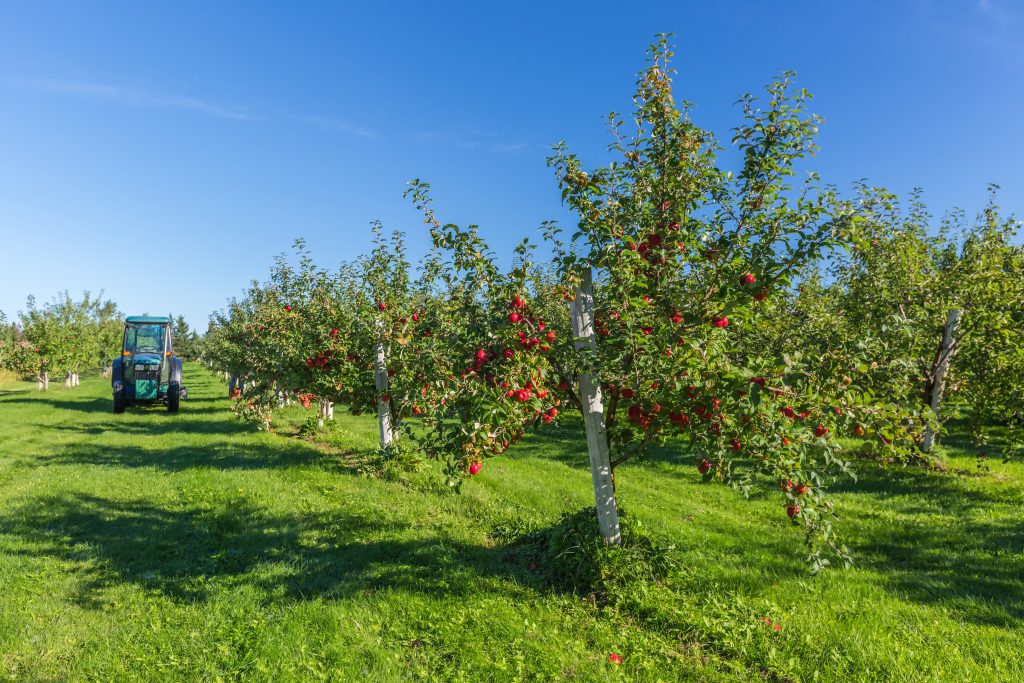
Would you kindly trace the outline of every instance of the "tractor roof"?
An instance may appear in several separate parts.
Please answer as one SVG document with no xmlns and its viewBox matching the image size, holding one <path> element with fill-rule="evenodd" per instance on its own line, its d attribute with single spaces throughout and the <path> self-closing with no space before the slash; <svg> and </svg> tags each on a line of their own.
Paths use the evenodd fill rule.
<svg viewBox="0 0 1024 683">
<path fill-rule="evenodd" d="M 164 316 L 128 316 L 125 320 L 126 323 L 143 324 L 171 324 L 171 318 Z"/>
</svg>

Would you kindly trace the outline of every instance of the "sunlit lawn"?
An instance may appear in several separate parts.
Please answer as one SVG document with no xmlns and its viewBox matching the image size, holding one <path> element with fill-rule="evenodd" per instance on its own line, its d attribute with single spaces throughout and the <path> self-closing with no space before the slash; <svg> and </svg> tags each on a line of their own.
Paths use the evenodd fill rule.
<svg viewBox="0 0 1024 683">
<path fill-rule="evenodd" d="M 949 452 L 950 463 L 972 475 L 862 468 L 860 480 L 837 486 L 838 529 L 858 560 L 855 568 L 809 576 L 801 536 L 781 511 L 779 498 L 764 493 L 747 502 L 729 488 L 701 483 L 689 457 L 671 450 L 616 471 L 624 508 L 670 542 L 685 569 L 678 578 L 614 610 L 545 586 L 542 574 L 489 535 L 496 526 L 529 522 L 546 525 L 593 502 L 584 441 L 574 421 L 529 439 L 504 457 L 490 460 L 459 496 L 448 491 L 434 466 L 392 481 L 360 474 L 358 451 L 372 445 L 375 428 L 370 418 L 338 414 L 335 427 L 320 445 L 294 437 L 303 412 L 295 407 L 276 433 L 260 433 L 233 419 L 223 384 L 194 364 L 185 370 L 190 397 L 175 417 L 158 408 L 132 408 L 123 416 L 112 415 L 107 380 L 86 377 L 79 389 L 36 393 L 27 382 L 0 385 L 0 676 L 15 680 L 618 680 L 1024 680 L 1024 465 L 988 459 L 982 468 L 967 450 Z M 621 667 L 607 662 L 611 651 L 623 656 Z"/>
</svg>

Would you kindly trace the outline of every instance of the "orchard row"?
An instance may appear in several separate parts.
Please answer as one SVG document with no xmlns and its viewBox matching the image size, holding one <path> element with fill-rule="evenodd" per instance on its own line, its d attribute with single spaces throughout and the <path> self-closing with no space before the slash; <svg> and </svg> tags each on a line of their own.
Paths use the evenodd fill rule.
<svg viewBox="0 0 1024 683">
<path fill-rule="evenodd" d="M 793 89 L 788 75 L 768 86 L 766 100 L 742 99 L 744 119 L 734 132 L 744 163 L 735 175 L 717 166 L 718 143 L 673 103 L 668 46 L 658 43 L 639 81 L 631 127 L 611 116 L 614 162 L 588 171 L 563 143 L 549 157 L 566 204 L 579 216 L 577 231 L 566 241 L 555 224 L 544 225 L 545 262 L 525 239 L 502 267 L 476 230 L 442 222 L 435 213 L 426 183 L 414 181 L 407 195 L 422 213 L 435 247 L 419 265 L 410 264 L 399 232 L 388 239 L 376 224 L 374 251 L 333 273 L 319 269 L 300 241 L 297 263 L 280 257 L 266 282 L 254 285 L 214 318 L 204 348 L 210 365 L 246 379 L 238 412 L 270 429 L 275 409 L 290 395 L 378 414 L 382 447 L 391 448 L 398 437 L 444 463 L 454 486 L 512 446 L 528 429 L 543 429 L 570 411 L 583 412 L 601 527 L 608 541 L 615 542 L 614 467 L 668 439 L 688 449 L 700 474 L 747 490 L 763 482 L 779 488 L 780 510 L 805 530 L 815 567 L 847 554 L 832 534 L 827 485 L 850 471 L 852 455 L 892 462 L 928 461 L 921 442 L 934 430 L 944 378 L 977 404 L 1002 402 L 1001 417 L 1009 424 L 1022 373 L 1008 383 L 1006 368 L 1021 369 L 1021 251 L 1010 242 L 1017 223 L 999 219 L 993 205 L 979 226 L 932 235 L 917 203 L 904 215 L 891 195 L 864 186 L 852 200 L 818 184 L 814 176 L 794 186 L 795 163 L 814 152 L 819 119 L 806 113 L 807 92 Z M 945 335 L 951 309 L 962 310 L 963 327 Z"/>
</svg>

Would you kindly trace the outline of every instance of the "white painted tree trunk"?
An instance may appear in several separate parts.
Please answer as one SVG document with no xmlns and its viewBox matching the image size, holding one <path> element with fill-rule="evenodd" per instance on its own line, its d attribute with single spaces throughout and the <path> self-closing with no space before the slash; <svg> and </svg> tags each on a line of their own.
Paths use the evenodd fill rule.
<svg viewBox="0 0 1024 683">
<path fill-rule="evenodd" d="M 377 391 L 377 408 L 380 448 L 385 449 L 391 445 L 393 438 L 391 420 L 391 410 L 390 401 L 383 399 L 388 391 L 388 379 L 384 344 L 376 344 L 375 349 L 375 384 Z"/>
<path fill-rule="evenodd" d="M 42 391 L 47 391 L 49 384 L 49 377 L 48 372 L 44 370 L 40 372 L 37 376 L 37 390 Z"/>
<path fill-rule="evenodd" d="M 75 372 L 74 374 L 73 372 L 73 386 L 76 387 L 80 386 L 80 380 L 79 373 Z"/>
<path fill-rule="evenodd" d="M 957 309 L 951 309 L 949 312 L 931 388 L 930 405 L 933 412 L 938 416 L 945 387 L 945 378 L 948 372 L 950 360 L 956 351 L 954 336 L 961 317 L 961 311 Z M 922 448 L 926 453 L 932 450 L 937 435 L 935 430 L 929 427 L 925 433 L 922 444 Z"/>
<path fill-rule="evenodd" d="M 328 401 L 326 405 L 326 417 L 329 421 L 334 419 L 334 402 Z"/>
<path fill-rule="evenodd" d="M 71 372 L 67 372 L 65 376 L 64 383 L 65 389 L 73 387 L 73 375 Z"/>
<path fill-rule="evenodd" d="M 322 428 L 325 424 L 325 420 L 327 416 L 328 408 L 328 402 L 321 400 L 319 403 L 319 411 L 317 425 Z"/>
<path fill-rule="evenodd" d="M 235 390 L 237 386 L 238 380 L 237 376 L 232 373 L 228 373 L 228 380 L 229 396 L 233 396 Z"/>
<path fill-rule="evenodd" d="M 607 439 L 600 379 L 591 372 L 583 371 L 578 378 L 578 390 L 582 407 L 591 468 L 596 508 L 601 534 L 606 544 L 619 545 L 621 538 L 608 443 Z M 584 273 L 584 277 L 571 308 L 572 329 L 577 349 L 592 352 L 597 349 L 594 325 L 594 299 L 592 273 L 589 267 Z"/>
</svg>

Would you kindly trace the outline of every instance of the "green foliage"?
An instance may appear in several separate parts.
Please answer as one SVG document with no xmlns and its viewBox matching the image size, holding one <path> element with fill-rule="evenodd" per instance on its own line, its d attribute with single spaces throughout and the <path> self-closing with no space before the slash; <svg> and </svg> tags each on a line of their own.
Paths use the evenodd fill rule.
<svg viewBox="0 0 1024 683">
<path fill-rule="evenodd" d="M 961 212 L 952 212 L 935 227 L 917 192 L 910 196 L 909 207 L 904 211 L 896 195 L 861 184 L 858 213 L 864 218 L 850 228 L 851 249 L 835 254 L 826 279 L 815 269 L 806 270 L 798 288 L 773 303 L 770 320 L 758 332 L 759 343 L 770 346 L 787 345 L 813 357 L 841 350 L 858 358 L 864 371 L 855 377 L 854 385 L 880 399 L 928 412 L 940 357 L 939 353 L 949 310 L 960 310 L 961 321 L 954 338 L 945 390 L 954 410 L 961 405 L 974 417 L 972 432 L 976 443 L 985 443 L 988 426 L 994 423 L 1011 426 L 1011 437 L 1006 443 L 1007 456 L 1024 444 L 1020 429 L 1021 382 L 1024 372 L 1021 355 L 1024 320 L 1020 303 L 1024 298 L 1024 249 L 1012 243 L 1020 222 L 1000 215 L 994 194 L 979 220 L 969 224 Z M 879 430 L 865 421 L 860 426 L 874 447 Z"/>
</svg>

